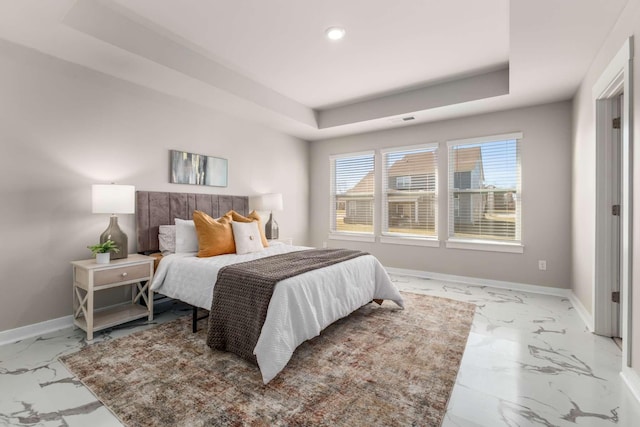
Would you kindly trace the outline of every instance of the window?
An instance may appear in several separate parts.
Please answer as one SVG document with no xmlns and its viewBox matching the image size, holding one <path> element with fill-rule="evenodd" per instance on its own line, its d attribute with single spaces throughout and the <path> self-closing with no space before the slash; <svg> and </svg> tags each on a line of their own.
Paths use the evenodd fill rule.
<svg viewBox="0 0 640 427">
<path fill-rule="evenodd" d="M 404 237 L 433 238 L 437 236 L 436 222 L 437 214 L 437 144 L 382 150 L 382 205 L 383 215 L 382 234 L 387 236 Z"/>
<path fill-rule="evenodd" d="M 407 190 L 411 188 L 411 176 L 399 176 L 395 178 L 396 182 L 396 187 L 394 188 L 398 189 Z"/>
<path fill-rule="evenodd" d="M 471 189 L 471 171 L 454 171 L 454 188 L 463 189 Z"/>
<path fill-rule="evenodd" d="M 370 152 L 331 156 L 330 160 L 331 164 L 331 233 L 368 235 L 373 236 L 374 207 L 374 192 L 375 174 L 374 151 Z"/>
<path fill-rule="evenodd" d="M 504 135 L 448 142 L 449 170 L 449 228 L 448 233 L 449 241 L 461 241 L 487 243 L 502 243 L 521 244 L 521 220 L 520 197 L 521 188 L 520 159 L 520 145 L 521 133 Z"/>
</svg>

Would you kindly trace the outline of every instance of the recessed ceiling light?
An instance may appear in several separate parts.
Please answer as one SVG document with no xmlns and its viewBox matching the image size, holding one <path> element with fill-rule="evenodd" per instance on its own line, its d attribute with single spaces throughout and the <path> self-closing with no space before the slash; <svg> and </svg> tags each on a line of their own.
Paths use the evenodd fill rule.
<svg viewBox="0 0 640 427">
<path fill-rule="evenodd" d="M 341 40 L 345 35 L 346 32 L 344 28 L 335 26 L 333 26 L 326 29 L 325 32 L 326 37 L 333 41 Z"/>
</svg>

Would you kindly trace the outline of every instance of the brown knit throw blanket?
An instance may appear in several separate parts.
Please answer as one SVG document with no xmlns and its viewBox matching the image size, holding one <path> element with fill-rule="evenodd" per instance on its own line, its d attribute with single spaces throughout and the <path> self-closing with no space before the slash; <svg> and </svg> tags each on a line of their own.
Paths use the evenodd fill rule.
<svg viewBox="0 0 640 427">
<path fill-rule="evenodd" d="M 268 308 L 276 283 L 312 270 L 321 268 L 368 254 L 364 252 L 344 249 L 312 249 L 282 254 L 227 266 L 220 269 L 213 293 L 213 300 L 209 318 L 207 344 L 214 349 L 232 352 L 256 365 L 257 360 L 253 352 L 261 332 L 267 313 Z"/>
</svg>

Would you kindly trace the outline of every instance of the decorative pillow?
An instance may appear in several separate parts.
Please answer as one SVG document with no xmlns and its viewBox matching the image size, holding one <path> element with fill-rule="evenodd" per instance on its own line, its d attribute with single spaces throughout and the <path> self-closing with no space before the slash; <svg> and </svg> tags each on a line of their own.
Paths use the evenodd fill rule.
<svg viewBox="0 0 640 427">
<path fill-rule="evenodd" d="M 230 215 L 234 222 L 239 222 L 246 223 L 256 221 L 258 225 L 259 233 L 260 231 L 261 241 L 264 248 L 268 247 L 269 245 L 264 233 L 264 228 L 261 219 L 259 215 L 255 210 L 250 213 L 247 218 L 232 210 L 225 214 L 225 216 Z"/>
<path fill-rule="evenodd" d="M 165 256 L 176 252 L 176 225 L 160 225 L 159 228 L 159 249 L 163 256 Z"/>
<path fill-rule="evenodd" d="M 239 255 L 264 250 L 262 243 L 257 221 L 254 221 L 246 223 L 233 221 L 231 225 L 232 225 L 234 241 L 236 249 L 236 253 Z"/>
<path fill-rule="evenodd" d="M 198 251 L 198 238 L 193 220 L 184 220 L 176 218 L 175 221 L 176 228 L 175 243 L 175 253 L 192 253 Z"/>
<path fill-rule="evenodd" d="M 231 216 L 226 215 L 217 219 L 211 217 L 205 213 L 200 211 L 194 211 L 193 215 L 199 248 L 197 257 L 208 257 L 236 252 L 231 222 L 232 222 Z"/>
</svg>

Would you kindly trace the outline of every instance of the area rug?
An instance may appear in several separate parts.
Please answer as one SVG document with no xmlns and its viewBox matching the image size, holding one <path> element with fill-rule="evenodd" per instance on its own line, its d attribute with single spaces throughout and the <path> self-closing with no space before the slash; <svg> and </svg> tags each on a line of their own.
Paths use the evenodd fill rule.
<svg viewBox="0 0 640 427">
<path fill-rule="evenodd" d="M 300 345 L 285 369 L 267 385 L 263 385 L 258 368 L 231 354 L 210 350 L 205 344 L 205 330 L 192 335 L 189 316 L 118 339 L 89 346 L 60 360 L 127 426 L 408 426 L 440 426 L 457 374 L 476 307 L 468 303 L 422 295 L 403 293 L 407 308 L 401 311 L 393 303 L 369 304 L 324 330 L 321 335 Z"/>
</svg>

